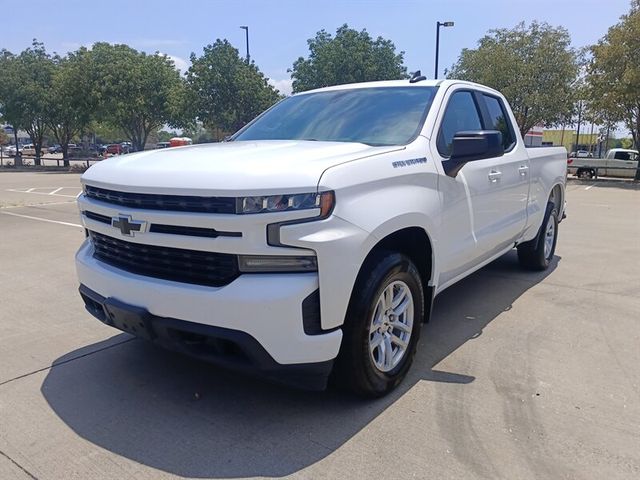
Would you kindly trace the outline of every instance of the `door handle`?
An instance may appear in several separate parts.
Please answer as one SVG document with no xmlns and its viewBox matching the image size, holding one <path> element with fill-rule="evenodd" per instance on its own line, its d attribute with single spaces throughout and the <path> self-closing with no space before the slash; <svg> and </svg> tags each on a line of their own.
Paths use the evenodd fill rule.
<svg viewBox="0 0 640 480">
<path fill-rule="evenodd" d="M 529 168 L 528 166 L 520 166 L 518 169 L 520 176 L 526 176 Z"/>
<path fill-rule="evenodd" d="M 488 175 L 489 180 L 493 183 L 497 182 L 501 177 L 502 175 L 503 174 L 499 171 L 495 170 L 491 170 Z"/>
</svg>

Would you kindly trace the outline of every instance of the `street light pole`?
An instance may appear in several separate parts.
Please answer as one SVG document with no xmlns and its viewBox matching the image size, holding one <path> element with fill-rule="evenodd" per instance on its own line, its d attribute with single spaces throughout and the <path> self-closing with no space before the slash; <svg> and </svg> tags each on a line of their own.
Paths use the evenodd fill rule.
<svg viewBox="0 0 640 480">
<path fill-rule="evenodd" d="M 249 44 L 249 27 L 247 26 L 240 26 L 241 29 L 245 30 L 246 36 L 246 59 L 248 65 L 250 63 Z"/>
<path fill-rule="evenodd" d="M 436 41 L 435 64 L 435 71 L 434 78 L 438 80 L 438 70 L 439 50 L 439 35 L 440 27 L 453 27 L 455 22 L 449 21 L 445 22 L 441 22 L 437 21 L 436 36 Z"/>
</svg>

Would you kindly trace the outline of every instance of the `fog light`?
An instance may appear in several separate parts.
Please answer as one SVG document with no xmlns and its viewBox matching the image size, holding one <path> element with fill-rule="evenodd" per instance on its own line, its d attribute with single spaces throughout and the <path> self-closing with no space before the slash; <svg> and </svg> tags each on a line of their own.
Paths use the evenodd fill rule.
<svg viewBox="0 0 640 480">
<path fill-rule="evenodd" d="M 273 273 L 296 272 L 308 272 L 317 271 L 317 258 L 314 256 L 283 256 L 249 255 L 239 255 L 239 270 L 244 273 Z"/>
</svg>

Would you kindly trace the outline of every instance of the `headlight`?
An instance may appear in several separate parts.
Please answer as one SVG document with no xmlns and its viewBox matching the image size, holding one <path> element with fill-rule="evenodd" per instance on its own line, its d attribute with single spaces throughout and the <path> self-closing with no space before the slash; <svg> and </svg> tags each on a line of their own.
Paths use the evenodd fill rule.
<svg viewBox="0 0 640 480">
<path fill-rule="evenodd" d="M 301 210 L 319 208 L 321 211 L 320 216 L 325 217 L 329 215 L 333 208 L 334 200 L 334 196 L 333 192 L 323 192 L 321 193 L 308 193 L 285 195 L 257 196 L 243 197 L 239 199 L 239 209 L 238 213 L 246 214 Z"/>
<path fill-rule="evenodd" d="M 272 273 L 295 272 L 312 272 L 317 271 L 317 260 L 315 256 L 282 256 L 260 255 L 240 255 L 238 258 L 239 264 L 239 268 L 242 273 Z"/>
</svg>

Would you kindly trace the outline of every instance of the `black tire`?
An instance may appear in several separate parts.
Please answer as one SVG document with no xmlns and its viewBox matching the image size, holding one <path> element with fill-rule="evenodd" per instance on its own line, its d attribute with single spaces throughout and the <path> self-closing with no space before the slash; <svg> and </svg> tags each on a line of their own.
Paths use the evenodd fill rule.
<svg viewBox="0 0 640 480">
<path fill-rule="evenodd" d="M 532 270 L 542 271 L 548 268 L 555 253 L 558 234 L 558 212 L 553 202 L 548 202 L 543 222 L 538 233 L 534 239 L 530 241 L 517 246 L 518 258 L 521 265 L 526 268 Z M 553 228 L 553 238 L 550 251 L 545 254 L 545 240 L 550 224 Z"/>
<path fill-rule="evenodd" d="M 591 169 L 579 169 L 576 173 L 577 176 L 581 179 L 591 179 L 595 177 L 595 171 Z"/>
<path fill-rule="evenodd" d="M 424 317 L 424 294 L 420 274 L 411 260 L 403 254 L 381 251 L 369 258 L 359 274 L 349 305 L 343 329 L 343 340 L 334 370 L 334 379 L 340 387 L 347 389 L 361 396 L 370 397 L 380 397 L 390 392 L 402 381 L 412 364 Z M 382 371 L 376 366 L 369 349 L 370 335 L 376 335 L 370 332 L 371 323 L 378 300 L 386 288 L 394 282 L 403 282 L 410 292 L 413 302 L 413 316 L 410 336 L 407 347 L 396 366 L 388 371 Z"/>
</svg>

